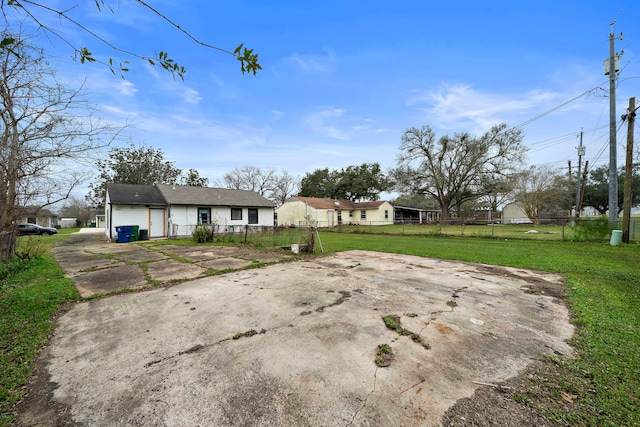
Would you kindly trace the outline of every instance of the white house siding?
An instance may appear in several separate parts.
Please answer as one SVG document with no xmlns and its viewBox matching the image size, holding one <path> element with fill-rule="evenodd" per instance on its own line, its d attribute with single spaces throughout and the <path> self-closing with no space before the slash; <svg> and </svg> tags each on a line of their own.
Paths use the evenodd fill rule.
<svg viewBox="0 0 640 427">
<path fill-rule="evenodd" d="M 301 221 L 305 221 L 307 219 L 307 215 L 313 214 L 313 221 L 318 221 L 315 217 L 315 210 L 309 207 L 304 203 L 300 201 L 292 201 L 285 203 L 276 209 L 277 217 L 277 226 L 299 226 Z"/>
<path fill-rule="evenodd" d="M 189 236 L 198 224 L 198 208 L 207 208 L 211 209 L 211 222 L 217 226 L 217 231 L 222 233 L 242 231 L 243 227 L 248 224 L 248 207 L 242 207 L 242 220 L 231 220 L 231 207 L 209 206 L 204 205 L 196 206 L 187 206 L 173 205 L 170 209 L 170 230 L 171 236 Z M 258 208 L 258 223 L 250 226 L 273 226 L 273 208 Z"/>
<path fill-rule="evenodd" d="M 384 202 L 383 204 L 376 208 L 363 209 L 366 211 L 366 219 L 364 220 L 360 219 L 361 210 L 354 211 L 354 216 L 356 220 L 352 221 L 355 223 L 370 223 L 374 225 L 385 225 L 394 223 L 394 217 L 393 206 L 387 202 Z M 385 218 L 385 209 L 387 212 L 387 218 Z"/>
<path fill-rule="evenodd" d="M 338 210 L 341 210 L 341 225 L 356 224 L 371 224 L 376 225 L 393 224 L 394 214 L 392 205 L 385 201 L 380 207 L 373 208 L 351 209 L 337 206 L 331 209 L 314 208 L 301 201 L 292 200 L 285 203 L 276 209 L 277 217 L 277 225 L 282 226 L 294 226 L 313 225 L 319 227 L 327 227 L 339 225 L 338 218 Z M 366 218 L 361 220 L 361 212 L 363 209 L 366 213 Z M 388 213 L 388 218 L 385 218 L 385 209 Z"/>
<path fill-rule="evenodd" d="M 109 236 L 109 230 L 105 230 L 106 234 L 114 240 L 117 239 L 117 234 L 116 227 L 137 225 L 141 229 L 149 229 L 149 208 L 144 206 L 118 205 L 114 205 L 110 210 L 107 204 L 107 208 L 111 213 L 112 217 L 111 224 L 111 233 Z"/>
<path fill-rule="evenodd" d="M 517 203 L 510 203 L 504 207 L 503 212 L 503 224 L 531 224 L 532 222 L 525 212 L 523 208 Z"/>
</svg>

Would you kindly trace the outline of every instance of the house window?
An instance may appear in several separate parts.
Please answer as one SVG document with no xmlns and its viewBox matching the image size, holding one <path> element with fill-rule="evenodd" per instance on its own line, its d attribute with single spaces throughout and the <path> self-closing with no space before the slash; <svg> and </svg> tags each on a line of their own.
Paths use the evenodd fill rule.
<svg viewBox="0 0 640 427">
<path fill-rule="evenodd" d="M 231 208 L 231 220 L 242 220 L 242 208 Z"/>
<path fill-rule="evenodd" d="M 389 217 L 388 210 L 385 210 L 385 218 L 387 221 Z"/>
<path fill-rule="evenodd" d="M 210 208 L 198 208 L 198 223 L 199 225 L 206 224 L 210 224 L 211 222 L 211 212 Z"/>
<path fill-rule="evenodd" d="M 248 209 L 248 224 L 258 224 L 258 209 Z"/>
<path fill-rule="evenodd" d="M 27 219 L 27 223 L 30 224 L 36 224 L 37 222 L 36 218 L 34 217 L 28 217 Z"/>
<path fill-rule="evenodd" d="M 341 224 L 342 220 L 342 212 L 341 210 L 337 210 L 337 219 L 339 224 Z"/>
<path fill-rule="evenodd" d="M 365 220 L 366 218 L 366 210 L 361 210 L 360 217 L 361 220 Z"/>
</svg>

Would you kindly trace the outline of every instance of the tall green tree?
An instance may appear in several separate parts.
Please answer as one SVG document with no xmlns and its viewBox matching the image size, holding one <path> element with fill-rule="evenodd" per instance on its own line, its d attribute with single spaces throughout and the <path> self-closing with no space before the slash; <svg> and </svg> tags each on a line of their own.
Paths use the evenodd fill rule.
<svg viewBox="0 0 640 427">
<path fill-rule="evenodd" d="M 305 197 L 334 198 L 340 198 L 337 190 L 338 172 L 334 170 L 329 170 L 329 168 L 315 170 L 315 171 L 306 173 L 302 179 L 300 185 L 300 190 L 298 195 Z"/>
<path fill-rule="evenodd" d="M 583 205 L 591 207 L 597 210 L 602 215 L 606 214 L 608 210 L 609 196 L 609 167 L 604 165 L 592 170 L 589 174 L 584 192 Z M 633 207 L 640 205 L 640 164 L 634 164 L 632 170 L 632 197 L 631 204 Z M 622 212 L 623 207 L 624 189 L 624 180 L 625 170 L 623 166 L 618 172 L 618 213 Z"/>
<path fill-rule="evenodd" d="M 94 206 L 103 207 L 106 194 L 106 183 L 120 183 L 146 185 L 157 183 L 167 184 L 180 183 L 189 185 L 198 184 L 205 187 L 208 183 L 208 179 L 200 177 L 196 170 L 190 169 L 184 177 L 181 169 L 175 167 L 173 162 L 166 160 L 162 150 L 146 146 L 136 147 L 132 145 L 128 147 L 117 147 L 111 148 L 107 159 L 97 160 L 96 165 L 99 172 L 97 181 L 89 185 L 91 191 L 88 197 Z"/>
<path fill-rule="evenodd" d="M 380 193 L 390 188 L 390 184 L 378 163 L 365 163 L 355 166 L 349 166 L 340 170 L 318 169 L 305 175 L 301 181 L 299 196 L 329 198 L 357 201 L 370 201 L 379 199 Z"/>
<path fill-rule="evenodd" d="M 207 187 L 209 184 L 209 180 L 205 177 L 201 177 L 198 171 L 190 168 L 188 171 L 181 176 L 180 183 L 181 185 L 194 186 Z"/>
<path fill-rule="evenodd" d="M 392 173 L 392 177 L 395 182 L 394 187 L 399 193 L 417 193 L 431 196 L 437 200 L 442 210 L 441 219 L 446 220 L 451 209 L 459 207 L 464 203 L 489 194 L 494 191 L 494 186 L 486 184 L 495 182 L 502 176 L 508 176 L 518 170 L 524 159 L 525 147 L 522 143 L 523 133 L 518 129 L 509 129 L 504 123 L 493 127 L 479 137 L 474 137 L 467 133 L 456 133 L 452 136 L 445 135 L 438 138 L 430 126 L 419 128 L 411 127 L 404 132 L 401 139 L 400 152 L 397 157 L 397 166 Z"/>
</svg>

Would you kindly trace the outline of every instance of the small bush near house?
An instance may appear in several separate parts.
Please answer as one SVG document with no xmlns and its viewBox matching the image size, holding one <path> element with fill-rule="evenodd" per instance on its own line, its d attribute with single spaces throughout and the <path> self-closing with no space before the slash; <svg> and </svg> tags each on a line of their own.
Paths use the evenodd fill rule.
<svg viewBox="0 0 640 427">
<path fill-rule="evenodd" d="M 215 239 L 215 225 L 198 225 L 194 230 L 192 234 L 192 238 L 195 242 L 200 243 L 204 243 L 213 242 Z"/>
</svg>

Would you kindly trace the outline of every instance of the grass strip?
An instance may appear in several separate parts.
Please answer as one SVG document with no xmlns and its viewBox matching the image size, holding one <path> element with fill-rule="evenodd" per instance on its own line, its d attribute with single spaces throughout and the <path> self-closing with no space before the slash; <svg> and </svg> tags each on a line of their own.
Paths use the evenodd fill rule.
<svg viewBox="0 0 640 427">
<path fill-rule="evenodd" d="M 64 273 L 49 252 L 35 259 L 29 269 L 11 275 L 0 282 L 0 426 L 8 425 L 13 419 L 12 406 L 21 399 L 22 393 L 21 387 L 32 372 L 32 362 L 48 340 L 55 315 L 63 304 L 78 299 L 78 293 L 72 281 L 64 277 Z"/>
</svg>

